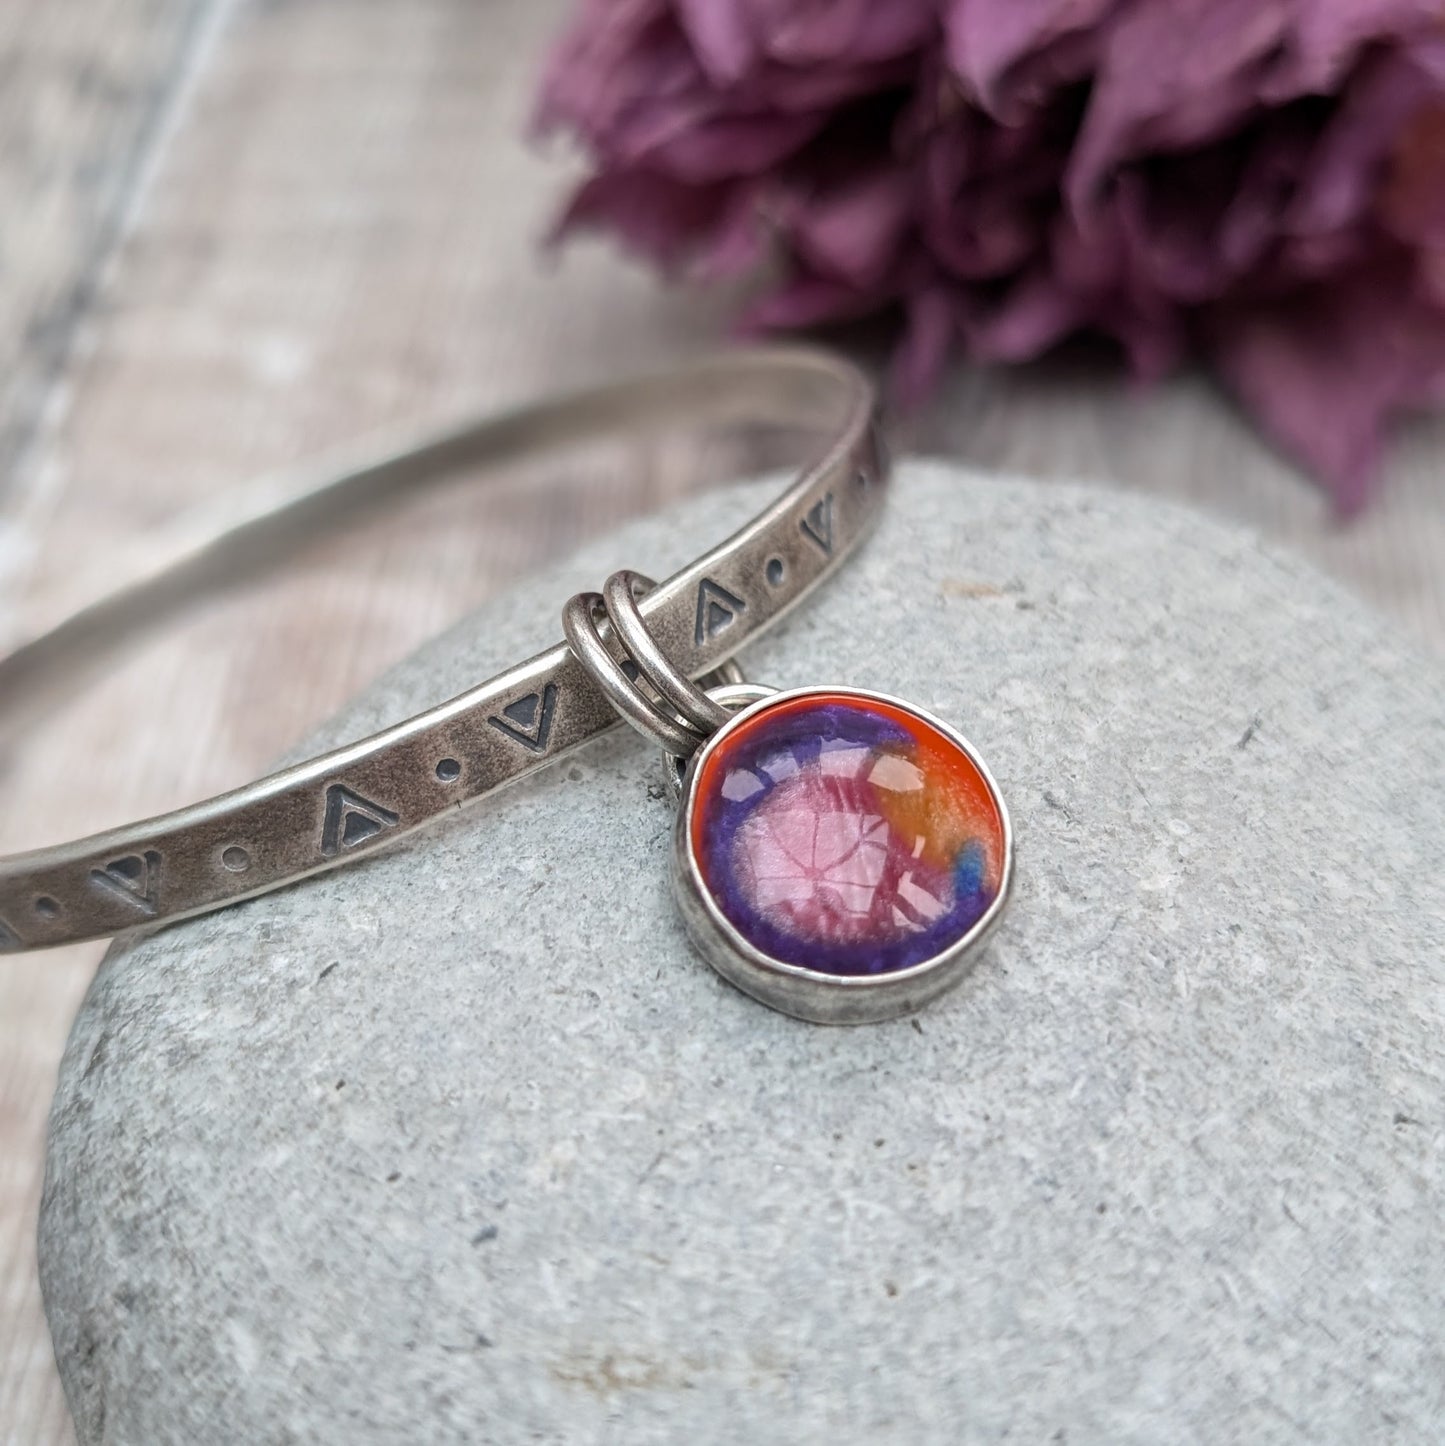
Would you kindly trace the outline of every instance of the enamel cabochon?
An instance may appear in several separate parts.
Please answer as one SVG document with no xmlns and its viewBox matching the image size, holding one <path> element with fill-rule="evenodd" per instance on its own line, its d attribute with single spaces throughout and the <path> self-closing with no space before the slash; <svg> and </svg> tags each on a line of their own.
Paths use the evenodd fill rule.
<svg viewBox="0 0 1445 1446">
<path fill-rule="evenodd" d="M 698 948 L 725 977 L 761 1001 L 802 1019 L 842 1023 L 881 1020 L 919 1008 L 965 976 L 973 953 L 1003 909 L 1013 868 L 1009 816 L 990 773 L 965 739 L 921 710 L 887 696 L 846 688 L 808 688 L 773 694 L 740 711 L 710 738 L 688 767 L 675 833 L 674 886 L 684 918 Z"/>
</svg>

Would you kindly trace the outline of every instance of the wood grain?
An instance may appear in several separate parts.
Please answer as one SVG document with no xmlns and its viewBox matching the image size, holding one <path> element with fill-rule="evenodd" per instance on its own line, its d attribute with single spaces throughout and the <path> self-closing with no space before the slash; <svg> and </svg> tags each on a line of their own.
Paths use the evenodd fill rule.
<svg viewBox="0 0 1445 1446">
<path fill-rule="evenodd" d="M 0 497 L 14 480 L 33 444 L 95 301 L 97 283 L 159 142 L 203 14 L 198 0 L 13 0 L 0 10 L 0 291 Z"/>
<path fill-rule="evenodd" d="M 15 459 L 0 500 L 0 637 L 27 635 L 129 576 L 164 548 L 194 507 L 252 495 L 257 476 L 400 426 L 420 426 L 704 349 L 722 333 L 729 298 L 669 291 L 594 245 L 549 264 L 536 251 L 565 177 L 566 164 L 523 143 L 530 79 L 563 0 L 325 0 L 189 4 L 182 0 L 27 0 L 5 23 L 20 95 L 41 94 L 49 26 L 126 71 L 130 107 L 103 118 L 90 91 L 62 94 L 30 149 L 95 167 L 103 192 L 56 201 L 45 239 L 0 244 L 17 257 L 0 312 L 0 349 L 18 380 L 0 399 L 0 446 Z M 250 777 L 377 670 L 529 565 L 693 483 L 698 449 L 675 440 L 521 472 L 482 509 L 466 491 L 419 501 L 408 518 L 317 549 L 303 574 L 205 611 L 114 674 L 74 713 L 0 759 L 0 848 L 30 845 L 178 803 Z M 1110 377 L 1054 365 L 1016 374 L 959 371 L 939 405 L 913 425 L 918 444 L 1006 470 L 1094 477 L 1231 514 L 1308 552 L 1434 647 L 1445 651 L 1445 489 L 1437 484 L 1445 427 L 1423 424 L 1408 435 L 1381 506 L 1348 531 L 1333 524 L 1318 497 L 1196 378 L 1136 397 Z M 68 1438 L 39 1306 L 32 1244 L 46 1107 L 64 1030 L 95 957 L 90 951 L 11 961 L 0 985 L 0 1439 L 51 1446 Z M 10 198 L 47 183 L 10 168 L 0 142 L 0 184 Z M 0 99 L 0 132 L 33 119 L 34 106 Z M 547 635 L 562 599 L 539 599 L 539 629 Z"/>
</svg>

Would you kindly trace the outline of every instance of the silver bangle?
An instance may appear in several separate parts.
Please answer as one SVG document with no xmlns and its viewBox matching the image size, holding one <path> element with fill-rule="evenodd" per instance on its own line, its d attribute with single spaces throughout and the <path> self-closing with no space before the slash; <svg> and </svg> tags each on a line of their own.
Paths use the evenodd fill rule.
<svg viewBox="0 0 1445 1446">
<path fill-rule="evenodd" d="M 915 1007 L 961 976 L 961 961 L 994 922 L 1007 894 L 1013 851 L 1006 812 L 988 773 L 963 739 L 907 705 L 837 688 L 779 695 L 744 687 L 728 659 L 840 565 L 878 518 L 889 482 L 870 383 L 853 365 L 817 350 L 748 351 L 536 405 L 451 432 L 320 482 L 0 660 L 0 725 L 74 687 L 93 664 L 159 616 L 266 566 L 318 533 L 460 466 L 503 463 L 538 450 L 685 418 L 823 427 L 828 446 L 767 509 L 731 537 L 657 586 L 627 571 L 566 606 L 567 640 L 432 710 L 211 800 L 84 839 L 0 859 L 0 952 L 14 952 L 127 933 L 226 906 L 353 860 L 546 765 L 625 718 L 664 746 L 682 770 L 674 878 L 685 921 L 704 955 L 751 994 L 801 1017 L 834 1020 L 879 1018 Z M 852 856 L 831 865 L 816 848 L 794 867 L 785 835 L 810 808 L 832 810 L 814 831 L 865 825 Z M 817 745 L 800 741 L 819 707 L 832 734 Z M 798 878 L 765 877 L 770 859 Z"/>
</svg>

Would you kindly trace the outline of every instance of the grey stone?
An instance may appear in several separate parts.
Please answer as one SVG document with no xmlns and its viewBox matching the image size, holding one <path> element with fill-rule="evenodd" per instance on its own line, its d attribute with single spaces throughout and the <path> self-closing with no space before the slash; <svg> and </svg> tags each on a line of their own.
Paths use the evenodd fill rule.
<svg viewBox="0 0 1445 1446">
<path fill-rule="evenodd" d="M 749 653 L 750 673 L 778 685 L 845 681 L 901 694 L 957 724 L 991 762 L 1017 821 L 1018 885 L 1009 916 L 970 980 L 915 1021 L 840 1031 L 792 1022 L 734 992 L 691 954 L 670 906 L 661 760 L 627 732 L 388 855 L 111 952 L 74 1026 L 54 1109 L 40 1249 L 48 1315 L 82 1443 L 939 1442 L 1438 1442 L 1445 1405 L 1445 1265 L 1440 1216 L 1445 1170 L 1445 679 L 1349 598 L 1304 567 L 1198 515 L 1099 490 L 997 479 L 911 464 L 881 534 L 827 592 Z M 562 599 L 623 562 L 659 575 L 744 514 L 756 488 L 635 525 L 481 613 L 392 674 L 314 741 L 337 741 L 448 695 L 555 637 Z"/>
</svg>

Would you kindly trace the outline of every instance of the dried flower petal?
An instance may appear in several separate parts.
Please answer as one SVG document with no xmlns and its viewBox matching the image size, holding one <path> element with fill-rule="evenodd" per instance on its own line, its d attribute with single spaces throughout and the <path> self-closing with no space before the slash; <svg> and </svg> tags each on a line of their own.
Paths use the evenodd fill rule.
<svg viewBox="0 0 1445 1446">
<path fill-rule="evenodd" d="M 947 57 L 954 71 L 966 83 L 971 96 L 984 109 L 998 115 L 1002 104 L 1004 85 L 1016 68 L 1070 37 L 1088 36 L 1103 19 L 1119 8 L 1119 0 L 956 0 L 946 8 Z"/>
<path fill-rule="evenodd" d="M 1313 468 L 1329 485 L 1342 513 L 1356 512 L 1366 501 L 1381 449 L 1383 427 L 1396 413 L 1440 400 L 1445 379 L 1445 313 L 1423 304 L 1400 257 L 1395 265 L 1369 269 L 1325 286 L 1311 287 L 1272 305 L 1229 308 L 1213 318 L 1210 349 L 1222 376 L 1278 444 Z"/>
</svg>

